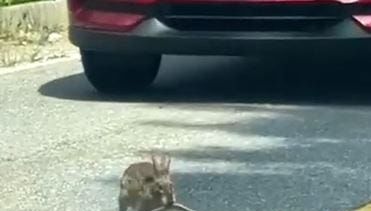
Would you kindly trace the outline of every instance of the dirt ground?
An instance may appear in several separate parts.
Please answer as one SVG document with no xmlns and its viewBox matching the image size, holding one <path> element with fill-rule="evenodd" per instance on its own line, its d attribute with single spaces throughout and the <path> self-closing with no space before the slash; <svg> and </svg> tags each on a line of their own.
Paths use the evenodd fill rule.
<svg viewBox="0 0 371 211">
<path fill-rule="evenodd" d="M 67 30 L 62 32 L 55 32 L 44 34 L 31 34 L 25 35 L 19 38 L 10 38 L 0 37 L 0 68 L 5 67 L 20 66 L 18 65 L 36 62 L 49 60 L 57 58 L 67 57 L 72 54 L 76 53 L 78 49 L 69 42 L 68 37 Z"/>
</svg>

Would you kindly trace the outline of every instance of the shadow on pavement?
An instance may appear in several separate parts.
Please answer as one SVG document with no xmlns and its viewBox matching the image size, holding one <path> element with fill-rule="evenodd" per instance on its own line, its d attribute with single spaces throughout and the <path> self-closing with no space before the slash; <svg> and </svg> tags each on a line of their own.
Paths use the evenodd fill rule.
<svg viewBox="0 0 371 211">
<path fill-rule="evenodd" d="M 282 160 L 274 162 L 255 163 L 247 161 L 238 167 L 244 170 L 239 172 L 228 169 L 221 170 L 224 172 L 216 172 L 203 166 L 190 169 L 182 169 L 186 171 L 175 172 L 171 175 L 175 183 L 178 202 L 183 204 L 197 211 L 234 211 L 247 210 L 255 211 L 259 210 L 272 211 L 325 210 L 348 210 L 364 202 L 369 193 L 362 180 L 358 180 L 350 177 L 351 173 L 343 172 L 332 173 L 337 170 L 337 166 L 327 162 L 313 163 L 293 164 L 289 162 L 282 163 Z M 109 180 L 96 180 L 101 186 L 111 190 L 117 195 L 113 196 L 116 200 L 118 193 L 117 184 L 118 180 Z M 185 153 L 175 157 L 189 161 L 206 161 L 199 157 L 194 157 Z M 354 193 L 365 196 L 363 198 L 357 198 Z M 215 166 L 220 164 L 209 161 Z M 205 153 L 211 153 L 206 148 Z M 226 159 L 222 155 L 219 159 Z M 228 160 L 230 163 L 237 162 Z M 336 179 L 340 176 L 344 178 Z M 351 186 L 348 182 L 352 182 Z M 115 199 L 113 203 L 117 203 Z"/>
<path fill-rule="evenodd" d="M 139 124 L 159 129 L 164 128 L 177 128 L 194 132 L 204 133 L 226 133 L 228 137 L 235 137 L 229 140 L 212 140 L 206 141 L 190 148 L 178 148 L 160 151 L 170 154 L 174 159 L 195 164 L 176 170 L 190 172 L 188 175 L 178 175 L 181 189 L 186 201 L 196 206 L 196 210 L 288 210 L 347 210 L 358 205 L 371 198 L 371 157 L 369 156 L 371 147 L 371 132 L 368 128 L 368 121 L 371 115 L 367 110 L 335 108 L 316 109 L 316 107 L 283 109 L 271 108 L 254 108 L 248 105 L 232 105 L 219 106 L 226 112 L 233 109 L 240 111 L 247 115 L 250 110 L 257 115 L 277 112 L 277 115 L 251 119 L 249 115 L 236 121 L 223 123 L 199 123 L 189 120 L 158 120 L 142 122 Z M 194 195 L 188 196 L 186 191 L 195 188 Z"/>
<path fill-rule="evenodd" d="M 371 190 L 370 182 L 371 162 L 369 150 L 371 146 L 369 124 L 371 115 L 369 108 L 355 107 L 344 109 L 340 106 L 325 107 L 318 109 L 314 106 L 293 106 L 293 108 L 267 107 L 256 107 L 250 104 L 234 104 L 238 103 L 272 103 L 356 105 L 370 104 L 370 74 L 365 67 L 323 67 L 315 69 L 305 65 L 294 64 L 290 67 L 265 61 L 253 61 L 241 58 L 219 57 L 185 57 L 169 56 L 164 59 L 159 77 L 153 86 L 145 92 L 130 95 L 112 96 L 105 96 L 97 94 L 82 74 L 73 75 L 48 82 L 40 87 L 39 92 L 43 95 L 57 98 L 82 101 L 134 102 L 157 103 L 167 102 L 178 103 L 232 103 L 217 105 L 213 112 L 220 110 L 224 112 L 239 112 L 244 114 L 232 122 L 212 123 L 199 123 L 188 120 L 174 121 L 162 117 L 137 123 L 149 127 L 179 128 L 185 130 L 228 133 L 234 139 L 221 143 L 211 142 L 207 145 L 163 151 L 172 155 L 176 160 L 195 164 L 191 166 L 183 165 L 175 174 L 180 201 L 198 211 L 212 210 L 217 211 L 267 210 L 281 211 L 314 210 L 346 210 L 370 198 Z M 183 109 L 193 110 L 210 109 L 210 105 L 183 106 Z M 99 182 L 108 183 L 115 182 L 114 177 Z M 251 119 L 250 112 L 259 118 Z"/>
<path fill-rule="evenodd" d="M 63 99 L 87 101 L 132 102 L 180 102 L 202 102 L 206 103 L 210 102 L 273 103 L 318 103 L 351 104 L 369 104 L 371 75 L 365 67 L 316 66 L 312 69 L 309 64 L 291 62 L 290 65 L 271 60 L 261 59 L 254 60 L 237 57 L 201 57 L 165 56 L 162 63 L 160 73 L 153 86 L 143 92 L 124 95 L 100 95 L 91 87 L 83 74 L 72 75 L 46 83 L 39 88 L 39 92 L 43 95 Z"/>
</svg>

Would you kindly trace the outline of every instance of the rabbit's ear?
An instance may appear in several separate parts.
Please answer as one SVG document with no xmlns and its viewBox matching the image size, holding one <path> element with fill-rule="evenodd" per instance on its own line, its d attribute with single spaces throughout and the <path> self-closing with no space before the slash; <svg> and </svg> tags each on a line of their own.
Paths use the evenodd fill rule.
<svg viewBox="0 0 371 211">
<path fill-rule="evenodd" d="M 153 165 L 154 171 L 157 175 L 158 174 L 161 166 L 160 165 L 161 162 L 160 161 L 159 157 L 156 155 L 152 154 L 151 157 Z"/>
<path fill-rule="evenodd" d="M 155 172 L 156 173 L 164 173 L 169 172 L 169 169 L 171 160 L 168 156 L 164 155 L 152 155 L 152 160 Z"/>
<path fill-rule="evenodd" d="M 170 167 L 171 159 L 169 156 L 164 155 L 162 156 L 162 160 L 161 164 L 163 167 L 165 169 L 169 171 Z"/>
</svg>

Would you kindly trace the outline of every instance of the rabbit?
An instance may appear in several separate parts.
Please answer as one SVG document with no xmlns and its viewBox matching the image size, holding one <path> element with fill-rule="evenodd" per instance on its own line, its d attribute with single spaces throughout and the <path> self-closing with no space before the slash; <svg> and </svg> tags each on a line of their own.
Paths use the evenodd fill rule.
<svg viewBox="0 0 371 211">
<path fill-rule="evenodd" d="M 119 211 L 150 211 L 157 208 L 170 206 L 175 203 L 175 192 L 173 183 L 170 176 L 170 167 L 171 159 L 166 155 L 159 156 L 151 155 L 152 162 L 140 162 L 132 164 L 125 170 L 121 178 L 120 182 L 119 205 Z"/>
</svg>

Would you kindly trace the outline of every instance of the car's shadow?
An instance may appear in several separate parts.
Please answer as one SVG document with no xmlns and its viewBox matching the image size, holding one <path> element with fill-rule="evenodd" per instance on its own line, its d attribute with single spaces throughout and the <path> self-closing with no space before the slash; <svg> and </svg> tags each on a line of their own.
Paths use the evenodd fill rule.
<svg viewBox="0 0 371 211">
<path fill-rule="evenodd" d="M 82 73 L 68 76 L 51 81 L 41 86 L 38 91 L 43 95 L 56 98 L 85 101 L 135 102 L 201 102 L 205 103 L 210 102 L 263 103 L 324 103 L 347 104 L 369 104 L 371 81 L 371 67 L 355 66 L 342 67 L 334 65 L 310 67 L 310 62 L 296 63 L 292 61 L 290 66 L 271 60 L 261 59 L 249 59 L 237 57 L 202 57 L 164 56 L 159 75 L 152 87 L 142 92 L 129 94 L 115 95 L 102 95 L 95 91 L 88 82 Z"/>
</svg>

